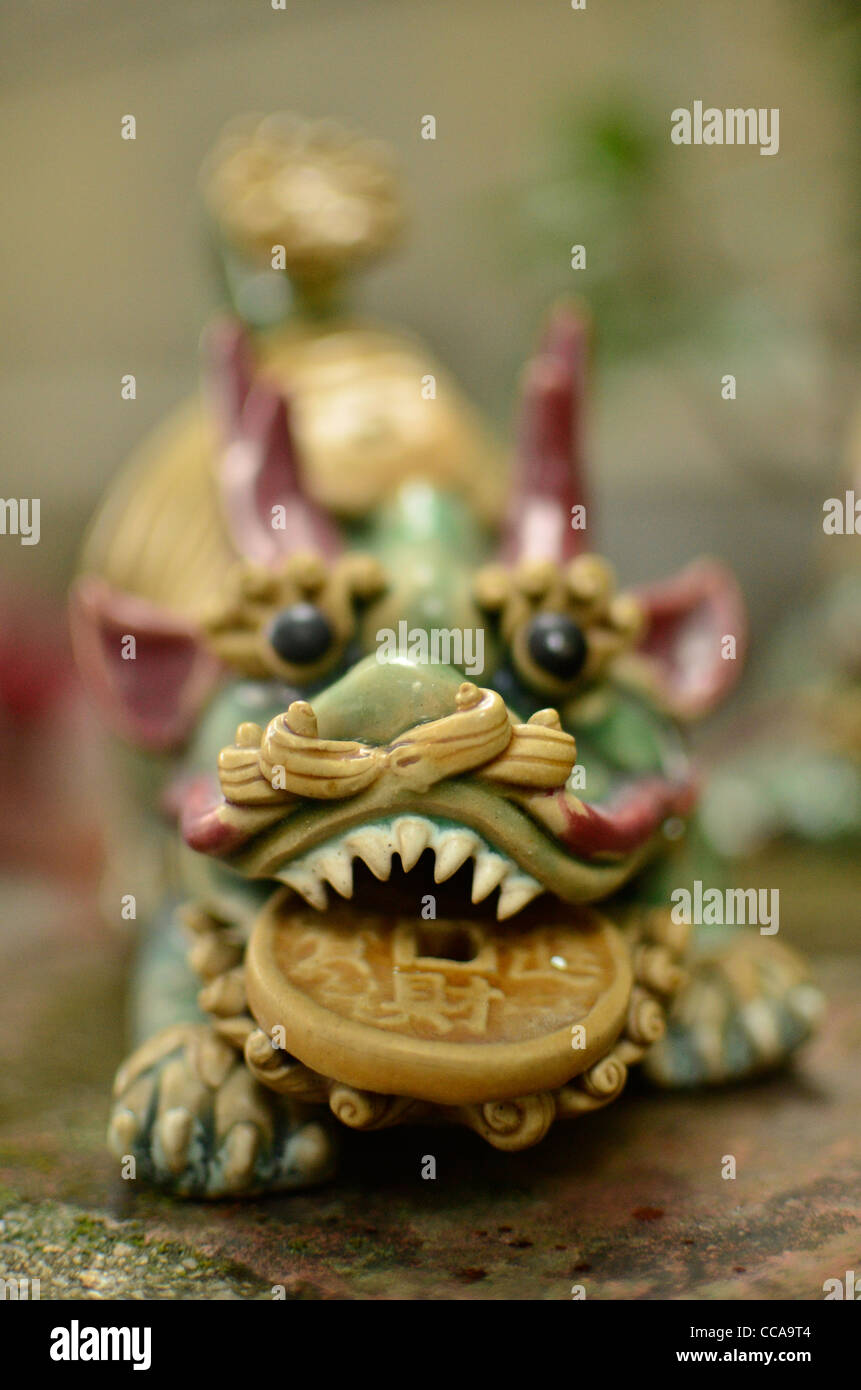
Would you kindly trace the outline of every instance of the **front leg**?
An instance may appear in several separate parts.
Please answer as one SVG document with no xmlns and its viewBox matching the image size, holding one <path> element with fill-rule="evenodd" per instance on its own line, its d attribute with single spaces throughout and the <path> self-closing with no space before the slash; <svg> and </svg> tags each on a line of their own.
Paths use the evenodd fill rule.
<svg viewBox="0 0 861 1390">
<path fill-rule="evenodd" d="M 646 1074 L 654 1083 L 669 1087 L 689 1087 L 738 1081 L 778 1067 L 811 1035 L 822 1012 L 823 999 L 802 956 L 772 937 L 762 937 L 753 929 L 724 929 L 719 941 L 706 929 L 696 928 L 689 963 L 689 979 L 672 1004 L 666 1035 L 647 1053 L 643 1065 Z"/>
<path fill-rule="evenodd" d="M 668 1087 L 687 1087 L 734 1082 L 780 1067 L 811 1036 L 824 1004 L 805 958 L 772 935 L 762 935 L 755 926 L 693 925 L 683 963 L 687 977 L 670 1008 L 666 1033 L 649 1051 L 643 1061 L 643 1071 L 654 1083 Z M 692 892 L 696 880 L 722 891 L 731 883 L 730 866 L 713 854 L 694 819 L 685 841 L 646 871 L 631 889 L 633 900 L 660 908 L 669 916 L 675 893 L 682 887 Z"/>
<path fill-rule="evenodd" d="M 135 1175 L 183 1197 L 213 1197 L 247 1195 L 308 1186 L 326 1180 L 335 1168 L 332 1130 L 324 1110 L 281 1097 L 254 1080 L 243 1059 L 243 1045 L 254 1024 L 245 1011 L 242 959 L 244 949 L 237 929 L 195 909 L 185 915 L 196 936 L 189 958 L 205 983 L 198 1000 L 211 1021 L 183 1021 L 164 1027 L 137 1048 L 117 1073 L 108 1137 L 111 1150 L 121 1160 L 135 1159 Z"/>
</svg>

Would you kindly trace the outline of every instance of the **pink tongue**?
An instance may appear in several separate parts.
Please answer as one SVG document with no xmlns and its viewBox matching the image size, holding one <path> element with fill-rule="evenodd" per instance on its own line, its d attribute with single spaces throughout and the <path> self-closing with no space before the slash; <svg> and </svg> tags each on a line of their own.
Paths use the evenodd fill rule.
<svg viewBox="0 0 861 1390">
<path fill-rule="evenodd" d="M 693 781 L 680 784 L 661 778 L 651 778 L 634 783 L 600 808 L 584 803 L 578 808 L 570 806 L 564 792 L 553 793 L 565 818 L 566 828 L 561 837 L 562 843 L 579 857 L 629 853 L 643 846 L 659 828 L 667 816 L 688 814 L 696 797 Z"/>
<path fill-rule="evenodd" d="M 194 778 L 177 779 L 169 788 L 164 800 L 165 813 L 178 820 L 182 837 L 191 848 L 199 852 L 214 855 L 226 854 L 240 847 L 247 837 L 242 831 L 224 822 L 219 814 L 225 803 L 216 779 L 207 773 Z"/>
</svg>

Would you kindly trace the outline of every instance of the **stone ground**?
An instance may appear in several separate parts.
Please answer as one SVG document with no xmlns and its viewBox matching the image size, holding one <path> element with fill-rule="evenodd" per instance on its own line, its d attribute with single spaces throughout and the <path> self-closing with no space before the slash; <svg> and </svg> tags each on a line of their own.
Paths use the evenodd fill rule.
<svg viewBox="0 0 861 1390">
<path fill-rule="evenodd" d="M 499 1155 L 465 1132 L 422 1129 L 345 1137 L 340 1182 L 314 1192 L 250 1203 L 177 1204 L 120 1179 L 103 1142 L 108 1090 L 123 1044 L 124 944 L 98 927 L 92 892 L 79 884 L 61 890 L 7 877 L 0 898 L 3 998 L 0 1091 L 0 1272 L 40 1278 L 42 1298 L 269 1298 L 276 1283 L 292 1298 L 567 1299 L 576 1283 L 592 1298 L 820 1298 L 824 1279 L 861 1266 L 861 957 L 822 954 L 818 971 L 831 1000 L 826 1027 L 791 1074 L 706 1096 L 657 1095 L 637 1086 L 615 1106 L 554 1132 L 539 1148 L 521 1156 Z M 724 1154 L 737 1158 L 737 1180 L 720 1177 Z M 426 1153 L 437 1159 L 436 1181 L 419 1176 Z"/>
</svg>

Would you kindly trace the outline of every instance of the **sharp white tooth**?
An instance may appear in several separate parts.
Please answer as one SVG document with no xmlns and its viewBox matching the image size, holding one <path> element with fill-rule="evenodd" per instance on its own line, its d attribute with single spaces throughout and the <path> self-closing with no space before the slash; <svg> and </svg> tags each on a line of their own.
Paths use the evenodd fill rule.
<svg viewBox="0 0 861 1390">
<path fill-rule="evenodd" d="M 325 909 L 328 901 L 325 888 L 309 865 L 300 863 L 288 867 L 279 874 L 280 879 L 299 894 L 312 906 L 320 910 Z"/>
<path fill-rule="evenodd" d="M 476 837 L 467 831 L 449 830 L 438 836 L 435 844 L 436 856 L 434 875 L 435 883 L 441 883 L 450 878 L 464 863 L 473 852 L 477 845 Z"/>
<path fill-rule="evenodd" d="M 428 846 L 431 835 L 431 827 L 426 821 L 416 818 L 402 818 L 395 823 L 394 828 L 399 853 L 404 871 L 409 872 L 415 865 L 421 855 Z"/>
<path fill-rule="evenodd" d="M 353 892 L 353 877 L 352 860 L 347 855 L 336 848 L 318 856 L 314 862 L 314 867 L 318 875 L 328 880 L 336 891 L 344 898 L 351 899 Z"/>
<path fill-rule="evenodd" d="M 497 920 L 503 920 L 517 913 L 539 894 L 543 891 L 543 886 L 529 875 L 513 875 L 506 880 L 501 889 L 497 905 Z"/>
<path fill-rule="evenodd" d="M 489 851 L 483 851 L 476 856 L 474 867 L 471 898 L 473 903 L 478 903 L 484 900 L 500 883 L 510 871 L 511 866 L 508 861 L 499 855 Z"/>
<path fill-rule="evenodd" d="M 362 859 L 378 880 L 385 881 L 389 880 L 391 869 L 392 846 L 390 837 L 385 833 L 373 827 L 367 827 L 348 836 L 346 843 L 353 853 Z"/>
</svg>

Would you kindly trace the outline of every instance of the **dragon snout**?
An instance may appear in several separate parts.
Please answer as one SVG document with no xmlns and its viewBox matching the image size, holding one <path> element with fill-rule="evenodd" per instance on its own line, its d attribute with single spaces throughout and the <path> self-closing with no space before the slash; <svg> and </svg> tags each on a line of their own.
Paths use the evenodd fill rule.
<svg viewBox="0 0 861 1390">
<path fill-rule="evenodd" d="M 416 724 L 385 745 L 319 736 L 317 715 L 309 702 L 295 701 L 264 728 L 250 722 L 238 726 L 235 743 L 221 750 L 218 776 L 225 799 L 233 805 L 262 808 L 289 804 L 297 799 L 334 800 L 354 796 L 384 778 L 421 793 L 441 781 L 469 773 L 497 786 L 501 792 L 563 788 L 576 761 L 576 740 L 562 729 L 558 713 L 551 708 L 537 712 L 524 724 L 518 722 L 498 693 L 463 681 L 456 691 L 453 711 L 440 718 Z"/>
</svg>

